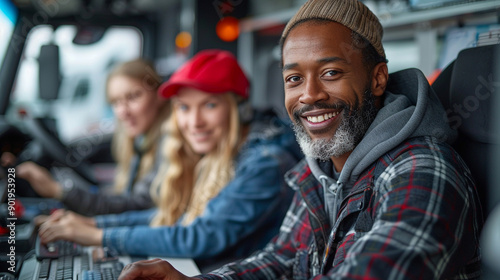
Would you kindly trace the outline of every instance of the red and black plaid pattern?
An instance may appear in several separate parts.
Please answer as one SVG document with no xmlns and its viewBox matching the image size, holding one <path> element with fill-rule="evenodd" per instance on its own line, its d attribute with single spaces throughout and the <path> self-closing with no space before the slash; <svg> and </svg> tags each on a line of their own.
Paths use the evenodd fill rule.
<svg viewBox="0 0 500 280">
<path fill-rule="evenodd" d="M 432 137 L 412 138 L 386 154 L 368 168 L 356 180 L 349 194 L 343 198 L 335 225 L 330 225 L 325 212 L 322 187 L 311 173 L 304 160 L 287 174 L 288 183 L 297 193 L 282 225 L 279 235 L 263 250 L 240 262 L 227 265 L 208 275 L 199 276 L 204 279 L 406 279 L 480 279 L 479 235 L 483 223 L 481 209 L 475 188 L 468 169 L 455 151 L 446 144 L 439 143 Z"/>
</svg>

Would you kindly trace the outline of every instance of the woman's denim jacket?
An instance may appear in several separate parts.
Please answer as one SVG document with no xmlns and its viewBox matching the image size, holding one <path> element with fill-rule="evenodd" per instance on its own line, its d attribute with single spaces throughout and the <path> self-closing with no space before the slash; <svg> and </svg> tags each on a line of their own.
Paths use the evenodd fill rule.
<svg viewBox="0 0 500 280">
<path fill-rule="evenodd" d="M 174 226 L 150 227 L 149 224 L 156 210 L 133 211 L 115 215 L 107 215 L 95 217 L 99 227 L 104 228 L 102 245 L 123 254 L 147 256 L 180 257 L 199 259 L 235 258 L 246 256 L 255 250 L 264 246 L 278 231 L 292 198 L 293 193 L 284 180 L 284 174 L 299 161 L 302 155 L 289 124 L 284 122 L 273 115 L 261 117 L 259 121 L 253 121 L 247 140 L 240 150 L 235 162 L 235 176 L 220 193 L 209 202 L 203 214 L 187 226 L 180 225 L 180 221 Z"/>
</svg>

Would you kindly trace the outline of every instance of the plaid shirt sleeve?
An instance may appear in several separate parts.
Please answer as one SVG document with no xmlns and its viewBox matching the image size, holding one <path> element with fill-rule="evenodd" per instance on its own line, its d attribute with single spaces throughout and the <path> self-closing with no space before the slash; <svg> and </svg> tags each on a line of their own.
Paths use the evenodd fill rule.
<svg viewBox="0 0 500 280">
<path fill-rule="evenodd" d="M 373 183 L 373 196 L 368 211 L 372 225 L 366 232 L 361 231 L 354 226 L 339 243 L 336 249 L 336 257 L 342 255 L 342 260 L 320 275 L 298 275 L 294 261 L 299 253 L 305 253 L 298 247 L 302 240 L 309 240 L 310 229 L 303 203 L 297 197 L 287 216 L 278 240 L 264 251 L 240 263 L 230 264 L 211 274 L 199 277 L 203 279 L 356 279 L 476 279 L 480 278 L 479 235 L 482 223 L 481 211 L 476 192 L 468 169 L 457 155 L 449 146 L 436 143 L 430 138 L 426 138 L 427 143 L 406 143 L 397 151 L 381 159 L 383 170 Z"/>
<path fill-rule="evenodd" d="M 344 261 L 330 270 L 327 274 L 314 277 L 314 279 L 474 279 L 480 278 L 479 234 L 482 223 L 480 204 L 468 168 L 449 146 L 435 143 L 432 138 L 425 138 L 426 144 L 408 142 L 394 155 L 394 159 L 374 182 L 374 198 L 371 212 L 373 223 L 372 229 L 364 233 L 357 232 L 343 239 L 352 243 L 345 255 Z"/>
<path fill-rule="evenodd" d="M 308 219 L 303 219 L 306 214 L 307 210 L 300 197 L 296 194 L 280 229 L 280 233 L 262 250 L 255 253 L 251 256 L 243 261 L 226 265 L 219 269 L 209 274 L 197 276 L 200 279 L 269 279 L 292 278 L 292 272 L 297 250 L 306 250 L 310 241 L 310 227 Z"/>
</svg>

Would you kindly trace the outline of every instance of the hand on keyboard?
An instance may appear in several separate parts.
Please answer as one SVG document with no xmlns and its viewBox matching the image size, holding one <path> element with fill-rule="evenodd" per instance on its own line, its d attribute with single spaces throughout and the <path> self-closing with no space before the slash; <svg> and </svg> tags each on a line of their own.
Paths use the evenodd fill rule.
<svg viewBox="0 0 500 280">
<path fill-rule="evenodd" d="M 46 244 L 41 243 L 39 236 L 36 241 L 35 254 L 36 252 L 37 259 L 56 258 L 63 256 L 73 256 L 80 255 L 82 250 L 81 246 L 75 243 L 68 241 L 61 240 L 53 242 Z"/>
<path fill-rule="evenodd" d="M 70 211 L 59 211 L 53 214 L 53 216 L 58 216 L 53 219 L 52 216 L 46 221 L 40 226 L 39 235 L 43 243 L 47 243 L 59 240 L 69 240 L 84 246 L 100 246 L 102 242 L 103 230 L 91 224 L 91 220 L 85 220 L 89 218 L 80 216 Z M 64 212 L 64 215 L 60 214 Z"/>
</svg>

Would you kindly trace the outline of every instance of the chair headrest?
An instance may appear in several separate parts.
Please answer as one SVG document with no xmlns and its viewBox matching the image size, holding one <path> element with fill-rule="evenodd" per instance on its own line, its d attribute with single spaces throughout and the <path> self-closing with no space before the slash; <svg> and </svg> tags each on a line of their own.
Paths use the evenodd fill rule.
<svg viewBox="0 0 500 280">
<path fill-rule="evenodd" d="M 497 81 L 495 74 L 496 69 L 496 56 L 500 54 L 500 45 L 490 45 L 486 46 L 472 48 L 461 51 L 456 59 L 451 78 L 450 91 L 450 109 L 453 113 L 448 115 L 451 127 L 458 129 L 461 133 L 474 140 L 485 143 L 493 143 L 498 137 L 492 127 L 492 106 L 494 98 L 500 97 L 500 81 Z"/>
</svg>

